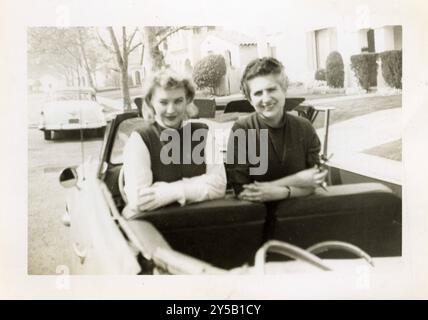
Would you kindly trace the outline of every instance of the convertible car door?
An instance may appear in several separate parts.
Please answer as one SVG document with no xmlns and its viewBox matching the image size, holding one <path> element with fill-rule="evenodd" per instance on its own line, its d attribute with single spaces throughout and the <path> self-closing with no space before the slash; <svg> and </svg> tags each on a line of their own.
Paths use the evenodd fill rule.
<svg viewBox="0 0 428 320">
<path fill-rule="evenodd" d="M 141 269 L 137 259 L 137 253 L 130 245 L 126 237 L 120 228 L 112 211 L 113 202 L 110 194 L 103 181 L 99 179 L 99 173 L 102 167 L 99 159 L 88 159 L 78 170 L 79 183 L 73 189 L 68 202 L 71 219 L 73 255 L 73 273 L 82 274 L 138 274 Z M 109 145 L 110 129 L 111 131 L 115 122 L 108 124 L 101 156 Z"/>
</svg>

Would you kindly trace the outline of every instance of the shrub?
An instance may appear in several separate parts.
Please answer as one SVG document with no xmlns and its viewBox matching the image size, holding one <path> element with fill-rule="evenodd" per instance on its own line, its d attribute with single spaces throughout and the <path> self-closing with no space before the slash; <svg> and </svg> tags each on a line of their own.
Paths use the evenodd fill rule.
<svg viewBox="0 0 428 320">
<path fill-rule="evenodd" d="M 402 50 L 391 50 L 380 53 L 382 74 L 385 81 L 390 87 L 402 89 Z"/>
<path fill-rule="evenodd" d="M 360 86 L 368 92 L 369 88 L 376 85 L 377 81 L 377 67 L 378 67 L 376 59 L 377 59 L 377 53 L 363 53 L 351 56 L 351 67 L 355 74 L 359 82 Z"/>
<path fill-rule="evenodd" d="M 326 79 L 328 87 L 339 88 L 344 88 L 344 66 L 342 58 L 339 52 L 333 50 L 328 56 L 326 62 Z"/>
<path fill-rule="evenodd" d="M 219 84 L 222 78 L 226 73 L 226 65 L 224 57 L 221 55 L 210 55 L 202 59 L 197 62 L 194 67 L 192 77 L 195 83 L 199 89 L 206 88 L 211 88 L 213 92 L 214 90 Z"/>
<path fill-rule="evenodd" d="M 315 80 L 321 81 L 325 81 L 326 79 L 326 74 L 325 69 L 320 69 L 316 71 L 315 76 Z"/>
</svg>

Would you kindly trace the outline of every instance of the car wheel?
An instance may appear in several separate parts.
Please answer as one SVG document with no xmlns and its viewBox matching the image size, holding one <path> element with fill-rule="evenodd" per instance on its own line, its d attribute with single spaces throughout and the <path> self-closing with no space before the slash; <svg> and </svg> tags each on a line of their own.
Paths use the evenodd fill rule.
<svg viewBox="0 0 428 320">
<path fill-rule="evenodd" d="M 50 130 L 44 130 L 44 139 L 47 140 L 51 140 L 52 138 L 52 131 Z"/>
</svg>

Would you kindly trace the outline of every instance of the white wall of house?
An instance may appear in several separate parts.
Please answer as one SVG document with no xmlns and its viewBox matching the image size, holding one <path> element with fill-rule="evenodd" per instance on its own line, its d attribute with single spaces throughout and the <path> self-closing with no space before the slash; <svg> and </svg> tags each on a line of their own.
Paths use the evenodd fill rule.
<svg viewBox="0 0 428 320">
<path fill-rule="evenodd" d="M 241 66 L 241 56 L 240 49 L 239 45 L 232 43 L 211 35 L 208 35 L 201 43 L 200 47 L 201 57 L 202 58 L 206 56 L 211 53 L 214 54 L 219 54 L 224 55 L 228 50 L 230 53 L 231 61 L 231 65 L 236 68 Z"/>
<path fill-rule="evenodd" d="M 248 63 L 252 60 L 258 57 L 258 46 L 254 45 L 243 45 L 239 47 L 240 57 L 240 63 L 239 68 L 243 70 Z"/>
<path fill-rule="evenodd" d="M 231 94 L 238 93 L 240 90 L 240 80 L 243 70 L 248 63 L 259 56 L 257 45 L 241 45 L 230 42 L 210 34 L 207 38 L 202 41 L 200 47 L 201 57 L 207 56 L 209 54 L 221 54 L 226 58 L 226 62 L 230 61 L 230 65 L 227 63 L 227 72 L 222 87 Z"/>
<path fill-rule="evenodd" d="M 346 1 L 324 2 L 309 11 L 304 4 L 294 4 L 290 10 L 284 10 L 284 19 L 280 22 L 265 30 L 267 34 L 266 39 L 270 46 L 275 47 L 276 57 L 284 63 L 288 75 L 291 81 L 298 81 L 309 83 L 314 81 L 314 75 L 318 67 L 325 67 L 325 59 L 328 51 L 338 50 L 344 59 L 345 70 L 345 87 L 356 87 L 357 83 L 350 66 L 350 57 L 361 52 L 362 44 L 367 41 L 364 37 L 368 29 L 374 29 L 375 47 L 377 53 L 385 50 L 402 49 L 401 29 L 397 27 L 402 24 L 401 9 L 393 2 L 383 0 L 373 3 L 369 2 L 363 5 L 357 0 Z M 305 19 L 295 19 L 300 16 Z M 319 47 L 317 51 L 317 40 Z"/>
<path fill-rule="evenodd" d="M 207 31 L 205 28 L 201 28 L 198 32 L 191 30 L 181 30 L 171 35 L 167 40 L 167 45 L 168 49 L 164 51 L 166 63 L 177 72 L 178 72 L 190 77 L 194 66 L 202 57 L 200 47 L 201 47 L 201 43 L 207 35 Z"/>
</svg>

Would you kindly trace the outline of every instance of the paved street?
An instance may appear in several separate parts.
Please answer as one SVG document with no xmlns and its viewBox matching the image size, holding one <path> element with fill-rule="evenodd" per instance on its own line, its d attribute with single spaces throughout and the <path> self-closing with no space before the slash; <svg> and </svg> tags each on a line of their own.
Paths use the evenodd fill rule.
<svg viewBox="0 0 428 320">
<path fill-rule="evenodd" d="M 30 96 L 28 102 L 28 118 L 29 122 L 28 139 L 28 260 L 28 274 L 55 274 L 57 266 L 70 264 L 71 257 L 70 233 L 68 228 L 61 223 L 61 216 L 64 211 L 66 190 L 59 185 L 58 178 L 60 173 L 63 168 L 81 163 L 81 146 L 78 133 L 74 133 L 63 136 L 54 141 L 44 141 L 42 132 L 35 127 L 43 100 L 40 96 Z M 97 156 L 101 147 L 101 138 L 87 138 L 84 143 L 84 150 L 85 156 Z"/>
</svg>

